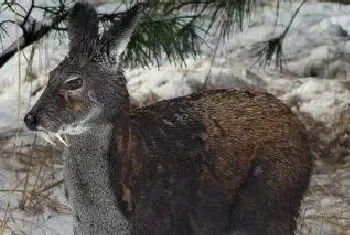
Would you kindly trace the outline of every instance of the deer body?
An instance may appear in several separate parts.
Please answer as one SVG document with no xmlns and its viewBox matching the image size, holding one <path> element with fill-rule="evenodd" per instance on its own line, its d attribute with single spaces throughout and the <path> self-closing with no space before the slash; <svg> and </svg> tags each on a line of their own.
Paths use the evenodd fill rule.
<svg viewBox="0 0 350 235">
<path fill-rule="evenodd" d="M 292 234 L 296 227 L 296 219 L 303 193 L 308 186 L 312 162 L 310 157 L 306 135 L 301 124 L 288 108 L 273 96 L 265 93 L 254 93 L 233 90 L 210 91 L 159 103 L 136 111 L 131 116 L 132 127 L 136 132 L 127 145 L 132 151 L 121 156 L 121 160 L 128 168 L 120 178 L 124 187 L 131 190 L 131 203 L 132 213 L 131 218 L 134 222 L 136 234 L 229 234 L 233 231 L 241 231 L 247 234 Z M 175 228 L 185 229 L 177 232 Z M 164 231 L 159 233 L 159 228 Z"/>
<path fill-rule="evenodd" d="M 137 6 L 131 8 L 115 27 L 100 38 L 97 32 L 97 16 L 95 10 L 87 5 L 78 3 L 73 8 L 70 21 L 70 54 L 52 73 L 46 90 L 24 120 L 27 126 L 33 130 L 65 136 L 68 145 L 65 149 L 65 182 L 75 219 L 75 235 L 131 234 L 136 235 L 171 235 L 294 234 L 301 201 L 309 183 L 312 165 L 307 138 L 303 125 L 287 106 L 271 94 L 234 90 L 208 91 L 157 103 L 139 109 L 131 110 L 125 79 L 121 72 L 105 65 L 104 55 L 107 41 L 109 46 L 128 45 L 117 41 L 124 31 L 128 36 L 136 24 Z M 91 45 L 100 48 L 91 50 Z"/>
</svg>

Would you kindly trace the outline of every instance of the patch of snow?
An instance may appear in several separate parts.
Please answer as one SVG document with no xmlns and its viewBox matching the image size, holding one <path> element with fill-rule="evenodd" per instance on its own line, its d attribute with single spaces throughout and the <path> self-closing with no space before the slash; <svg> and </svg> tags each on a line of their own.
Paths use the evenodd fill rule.
<svg viewBox="0 0 350 235">
<path fill-rule="evenodd" d="M 349 105 L 350 99 L 350 92 L 346 90 L 341 82 L 337 80 L 322 80 L 314 78 L 310 78 L 306 79 L 302 79 L 300 86 L 293 90 L 288 92 L 281 96 L 282 100 L 288 101 L 296 97 L 300 100 L 300 111 L 310 113 L 315 120 L 319 120 L 327 123 L 331 123 L 338 117 L 337 115 Z"/>
<path fill-rule="evenodd" d="M 58 216 L 54 216 L 49 219 L 48 219 L 42 224 L 38 226 L 28 235 L 67 235 L 71 234 L 73 235 L 73 220 L 72 216 L 62 215 L 56 215 Z"/>
</svg>

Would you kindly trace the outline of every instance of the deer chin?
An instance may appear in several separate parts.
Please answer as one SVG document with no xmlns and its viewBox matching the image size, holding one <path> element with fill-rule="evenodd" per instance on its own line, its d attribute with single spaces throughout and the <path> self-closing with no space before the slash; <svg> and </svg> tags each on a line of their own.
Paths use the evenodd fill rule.
<svg viewBox="0 0 350 235">
<path fill-rule="evenodd" d="M 47 142 L 55 146 L 57 141 L 62 143 L 63 144 L 67 147 L 69 147 L 69 144 L 67 140 L 66 135 L 77 135 L 81 134 L 85 132 L 89 129 L 85 126 L 77 125 L 65 125 L 65 126 L 61 128 L 58 132 L 52 132 L 44 130 L 45 129 L 38 130 L 39 135 Z"/>
<path fill-rule="evenodd" d="M 68 144 L 61 135 L 57 132 L 53 132 L 45 130 L 46 129 L 41 126 L 40 125 L 37 129 L 37 130 L 39 134 L 45 141 L 54 146 L 56 146 L 56 140 L 57 140 L 62 143 L 66 146 L 70 146 Z"/>
</svg>

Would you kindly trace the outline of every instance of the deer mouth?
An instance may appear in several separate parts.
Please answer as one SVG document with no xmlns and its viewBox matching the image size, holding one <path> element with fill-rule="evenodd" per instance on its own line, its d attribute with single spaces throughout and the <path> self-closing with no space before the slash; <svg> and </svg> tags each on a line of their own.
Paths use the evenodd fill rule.
<svg viewBox="0 0 350 235">
<path fill-rule="evenodd" d="M 65 145 L 65 146 L 69 146 L 66 139 L 63 135 L 58 132 L 54 132 L 48 131 L 43 127 L 42 126 L 38 126 L 36 129 L 36 132 L 47 142 L 52 145 L 56 146 L 56 142 L 58 141 Z"/>
<path fill-rule="evenodd" d="M 67 147 L 69 147 L 69 144 L 67 139 L 67 135 L 80 135 L 84 133 L 89 130 L 89 127 L 83 123 L 79 122 L 73 124 L 61 126 L 56 132 L 46 130 L 44 127 L 40 126 L 36 127 L 36 132 L 47 142 L 55 146 L 57 142 L 57 141 L 62 143 L 63 144 Z"/>
</svg>

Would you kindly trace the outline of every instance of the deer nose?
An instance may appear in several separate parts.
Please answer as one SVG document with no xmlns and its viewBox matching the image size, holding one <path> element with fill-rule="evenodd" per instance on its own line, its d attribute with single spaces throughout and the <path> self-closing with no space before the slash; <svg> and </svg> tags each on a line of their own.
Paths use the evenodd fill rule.
<svg viewBox="0 0 350 235">
<path fill-rule="evenodd" d="M 33 131 L 37 129 L 36 128 L 38 124 L 39 119 L 37 115 L 36 114 L 32 112 L 33 113 L 29 113 L 24 116 L 24 122 L 27 127 L 31 130 Z"/>
</svg>

